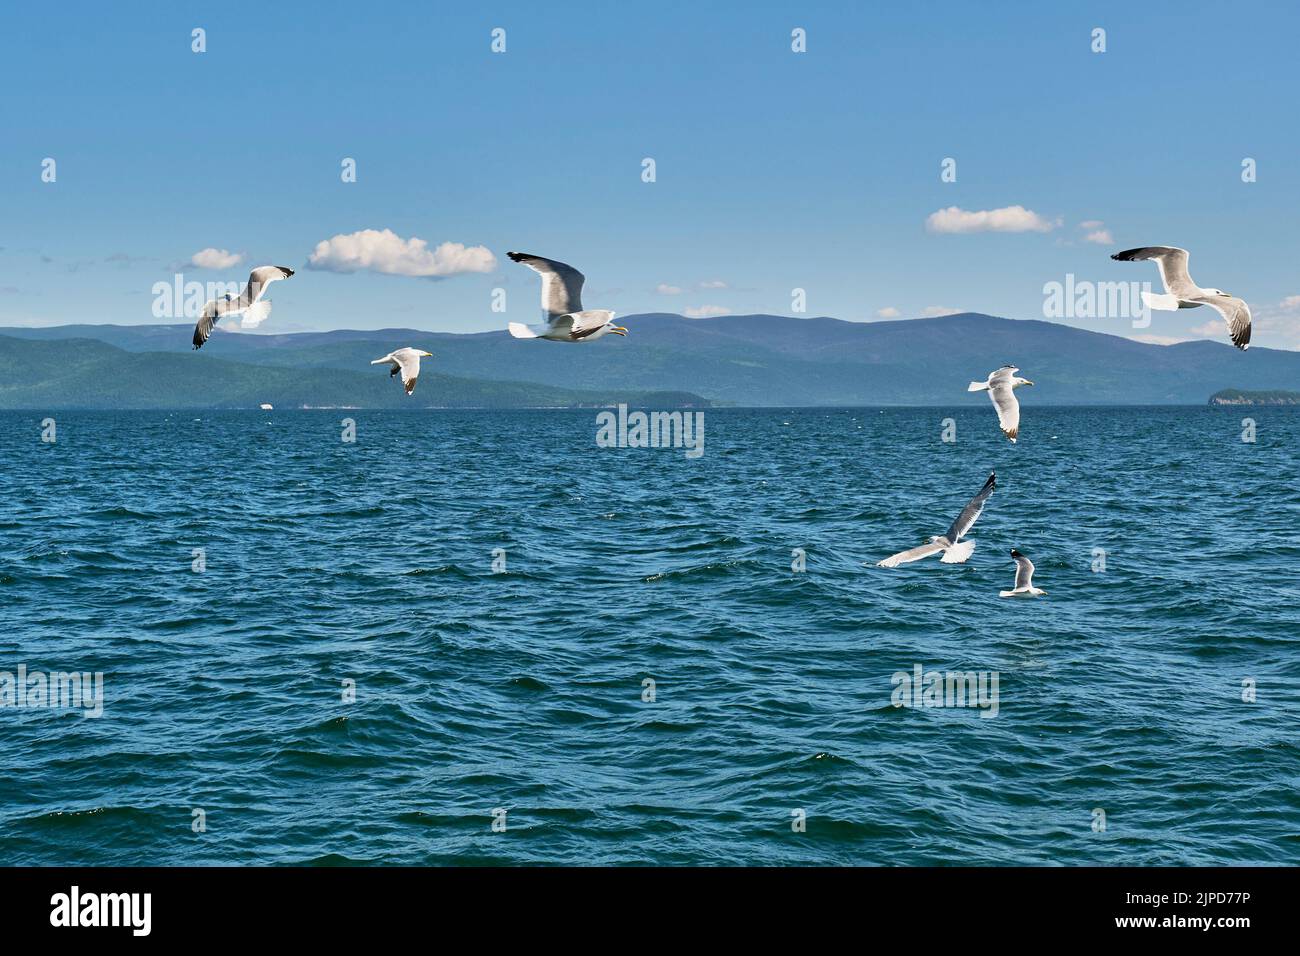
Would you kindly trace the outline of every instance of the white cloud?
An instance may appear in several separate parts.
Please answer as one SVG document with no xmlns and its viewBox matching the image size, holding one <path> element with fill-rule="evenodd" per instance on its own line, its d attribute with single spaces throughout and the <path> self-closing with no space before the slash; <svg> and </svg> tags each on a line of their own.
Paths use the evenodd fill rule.
<svg viewBox="0 0 1300 956">
<path fill-rule="evenodd" d="M 957 314 L 962 310 L 953 309 L 945 307 L 930 306 L 923 310 L 922 315 L 928 317 L 938 317 Z"/>
<path fill-rule="evenodd" d="M 1059 220 L 1055 223 L 1020 205 L 1016 205 L 990 210 L 969 211 L 953 206 L 932 213 L 926 220 L 926 226 L 929 231 L 939 233 L 1011 232 L 1050 231 L 1060 225 Z"/>
<path fill-rule="evenodd" d="M 729 288 L 728 284 L 724 281 L 720 280 L 706 280 L 698 283 L 700 289 L 725 289 Z"/>
<path fill-rule="evenodd" d="M 683 314 L 689 318 L 700 318 L 726 315 L 730 314 L 730 309 L 723 307 L 712 305 L 708 305 L 696 308 L 687 308 Z"/>
<path fill-rule="evenodd" d="M 1300 295 L 1292 295 L 1284 298 L 1281 302 L 1279 308 L 1285 311 L 1288 311 L 1300 308 Z"/>
<path fill-rule="evenodd" d="M 367 229 L 349 234 L 340 234 L 318 243 L 309 258 L 308 265 L 311 269 L 347 273 L 365 270 L 383 274 L 422 277 L 443 277 L 462 273 L 491 271 L 496 265 L 496 258 L 485 246 L 468 246 L 454 242 L 443 242 L 431 251 L 426 241 L 415 237 L 405 240 L 388 229 L 380 230 Z"/>
<path fill-rule="evenodd" d="M 897 308 L 891 307 L 886 307 L 878 310 L 877 309 L 876 316 L 883 319 L 891 319 L 899 317 L 901 314 Z"/>
<path fill-rule="evenodd" d="M 1100 220 L 1086 220 L 1078 224 L 1078 228 L 1087 232 L 1082 241 L 1098 244 L 1112 245 L 1114 241 L 1111 232 L 1105 228 L 1104 222 Z"/>
<path fill-rule="evenodd" d="M 1227 332 L 1225 323 L 1221 319 L 1217 319 L 1189 329 L 1192 334 L 1203 337 L 1212 338 L 1217 338 L 1226 336 Z"/>
<path fill-rule="evenodd" d="M 684 292 L 682 288 L 664 283 L 661 283 L 656 286 L 655 293 L 662 295 L 678 295 Z"/>
<path fill-rule="evenodd" d="M 195 253 L 191 258 L 190 264 L 201 269 L 222 269 L 229 268 L 243 261 L 244 254 L 230 252 L 224 249 L 209 247 Z"/>
</svg>

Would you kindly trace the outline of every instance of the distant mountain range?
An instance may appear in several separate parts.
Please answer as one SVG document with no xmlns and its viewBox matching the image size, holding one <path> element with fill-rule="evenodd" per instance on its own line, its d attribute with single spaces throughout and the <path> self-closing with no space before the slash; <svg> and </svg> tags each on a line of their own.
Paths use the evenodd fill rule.
<svg viewBox="0 0 1300 956">
<path fill-rule="evenodd" d="M 1203 404 L 1210 394 L 1227 388 L 1288 389 L 1300 388 L 1300 353 L 1259 348 L 1239 353 L 1223 340 L 1157 346 L 1044 321 L 1016 320 L 966 313 L 942 317 L 866 323 L 760 315 L 688 319 L 667 313 L 620 317 L 631 333 L 627 338 L 577 345 L 512 339 L 506 332 L 455 334 L 396 329 L 267 335 L 218 332 L 200 352 L 190 351 L 191 325 L 75 325 L 45 328 L 0 328 L 0 407 L 255 407 L 260 401 L 285 406 L 407 407 L 641 404 L 662 407 L 706 401 L 742 405 L 924 405 L 987 401 L 965 391 L 968 383 L 1009 362 L 1037 383 L 1030 392 L 1035 402 L 1061 404 Z M 406 344 L 430 351 L 416 395 L 410 400 L 370 360 Z"/>
</svg>

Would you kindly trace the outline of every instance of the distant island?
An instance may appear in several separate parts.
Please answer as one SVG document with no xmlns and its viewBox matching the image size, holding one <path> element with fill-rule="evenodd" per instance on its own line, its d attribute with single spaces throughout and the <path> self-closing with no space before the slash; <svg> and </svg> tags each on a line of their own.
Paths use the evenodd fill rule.
<svg viewBox="0 0 1300 956">
<path fill-rule="evenodd" d="M 1250 391 L 1238 389 L 1223 389 L 1213 394 L 1208 401 L 1210 405 L 1300 405 L 1300 392 L 1281 390 L 1260 390 Z"/>
</svg>

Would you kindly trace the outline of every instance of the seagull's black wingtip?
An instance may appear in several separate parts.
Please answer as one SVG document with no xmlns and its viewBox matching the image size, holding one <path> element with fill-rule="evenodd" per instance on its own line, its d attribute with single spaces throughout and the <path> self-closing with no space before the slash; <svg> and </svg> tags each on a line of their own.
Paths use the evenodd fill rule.
<svg viewBox="0 0 1300 956">
<path fill-rule="evenodd" d="M 507 251 L 507 257 L 513 261 L 518 262 L 522 260 L 525 256 L 525 254 L 520 253 L 512 251 Z"/>
</svg>

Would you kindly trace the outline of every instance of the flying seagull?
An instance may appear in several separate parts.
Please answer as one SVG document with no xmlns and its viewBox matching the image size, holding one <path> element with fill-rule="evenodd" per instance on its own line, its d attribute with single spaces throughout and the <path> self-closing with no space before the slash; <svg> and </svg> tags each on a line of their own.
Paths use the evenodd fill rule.
<svg viewBox="0 0 1300 956">
<path fill-rule="evenodd" d="M 1014 589 L 1000 591 L 999 596 L 1004 598 L 1011 597 L 1034 597 L 1046 594 L 1045 590 L 1037 588 L 1032 585 L 1032 577 L 1034 570 L 1034 566 L 1030 560 L 1015 548 L 1009 551 L 1017 566 Z"/>
<path fill-rule="evenodd" d="M 1020 416 L 1019 404 L 1013 390 L 1023 385 L 1034 385 L 1032 381 L 1015 376 L 1019 369 L 1010 365 L 1005 365 L 990 374 L 985 382 L 971 382 L 967 390 L 973 392 L 987 390 L 997 413 L 1001 429 L 1013 444 L 1017 441 Z"/>
<path fill-rule="evenodd" d="M 420 371 L 420 363 L 421 357 L 432 357 L 432 353 L 407 347 L 393 351 L 384 357 L 371 361 L 372 365 L 386 364 L 390 365 L 390 377 L 401 374 L 401 380 L 406 393 L 409 397 L 413 393 Z"/>
<path fill-rule="evenodd" d="M 1231 340 L 1235 346 L 1244 351 L 1250 346 L 1252 316 L 1248 305 L 1242 300 L 1216 288 L 1200 288 L 1190 277 L 1188 270 L 1189 251 L 1177 247 L 1153 246 L 1126 250 L 1112 255 L 1112 259 L 1120 261 L 1142 261 L 1154 259 L 1158 265 L 1166 293 L 1162 295 L 1142 292 L 1143 300 L 1150 308 L 1169 311 L 1208 305 L 1220 313 L 1226 321 Z"/>
<path fill-rule="evenodd" d="M 879 562 L 877 566 L 892 568 L 904 563 L 913 562 L 937 553 L 942 553 L 941 563 L 963 563 L 970 557 L 975 547 L 975 540 L 964 541 L 960 540 L 972 527 L 980 515 L 987 500 L 996 487 L 995 473 L 991 473 L 978 494 L 973 497 L 945 534 L 932 537 L 930 543 L 896 554 Z"/>
<path fill-rule="evenodd" d="M 515 338 L 543 338 L 557 341 L 576 342 L 588 341 L 600 338 L 609 333 L 626 336 L 627 329 L 612 323 L 615 312 L 604 310 L 583 310 L 580 296 L 585 277 L 581 272 L 564 263 L 529 254 L 508 252 L 508 257 L 513 261 L 522 263 L 542 276 L 541 300 L 547 323 L 535 327 L 513 322 L 508 323 L 508 331 Z"/>
<path fill-rule="evenodd" d="M 241 328 L 255 328 L 270 315 L 271 301 L 264 299 L 267 286 L 272 282 L 294 276 L 294 271 L 284 266 L 261 266 L 252 270 L 242 294 L 237 297 L 229 294 L 219 299 L 208 301 L 202 311 L 193 335 L 193 349 L 199 349 L 208 340 L 217 322 L 224 318 L 242 315 Z"/>
</svg>

